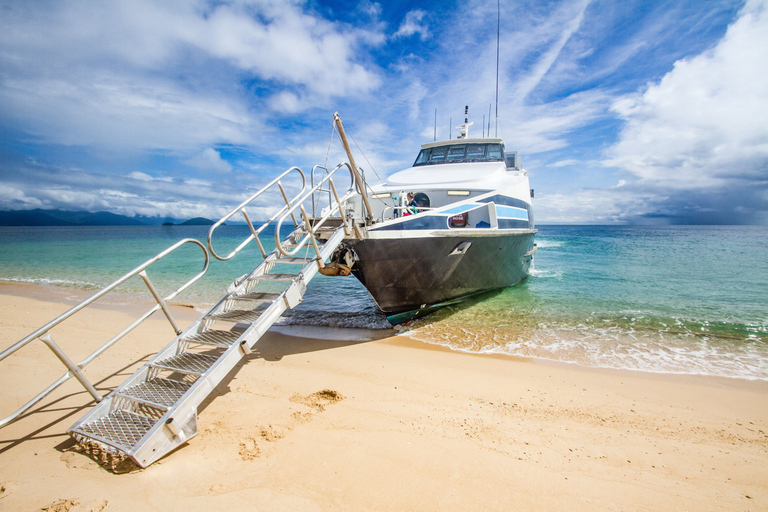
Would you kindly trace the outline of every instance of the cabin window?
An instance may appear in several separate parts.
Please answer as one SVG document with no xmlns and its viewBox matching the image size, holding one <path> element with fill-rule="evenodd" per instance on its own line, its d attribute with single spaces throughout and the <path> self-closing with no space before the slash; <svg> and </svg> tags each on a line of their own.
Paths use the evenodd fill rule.
<svg viewBox="0 0 768 512">
<path fill-rule="evenodd" d="M 451 162 L 462 161 L 464 160 L 466 147 L 465 145 L 458 145 L 456 146 L 452 146 L 448 148 L 447 162 Z"/>
<path fill-rule="evenodd" d="M 426 164 L 429 160 L 429 158 L 431 153 L 431 149 L 425 149 L 421 150 L 414 164 L 414 166 L 422 165 Z"/>
<path fill-rule="evenodd" d="M 481 162 L 504 161 L 504 152 L 502 144 L 490 143 L 452 144 L 448 144 L 431 148 L 422 149 L 413 165 L 414 166 L 431 165 L 449 163 L 474 162 Z"/>
<path fill-rule="evenodd" d="M 438 147 L 432 149 L 432 152 L 429 161 L 430 164 L 440 163 L 444 163 L 447 151 L 447 147 Z"/>
<path fill-rule="evenodd" d="M 502 160 L 503 158 L 502 153 L 502 149 L 500 144 L 489 144 L 487 148 L 487 160 Z"/>
<path fill-rule="evenodd" d="M 486 145 L 474 144 L 467 146 L 466 161 L 481 161 L 485 159 Z"/>
</svg>

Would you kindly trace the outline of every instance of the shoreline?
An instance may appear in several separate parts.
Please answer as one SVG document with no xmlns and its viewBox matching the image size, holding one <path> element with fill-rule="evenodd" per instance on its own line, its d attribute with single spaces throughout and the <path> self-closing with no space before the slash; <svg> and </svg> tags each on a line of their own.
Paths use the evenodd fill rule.
<svg viewBox="0 0 768 512">
<path fill-rule="evenodd" d="M 741 379 L 592 368 L 501 354 L 471 354 L 421 342 L 395 333 L 347 332 L 344 337 L 337 329 L 289 326 L 272 328 L 258 344 L 259 349 L 233 371 L 199 410 L 199 435 L 145 470 L 115 476 L 78 451 L 65 432 L 87 409 L 88 397 L 76 382 L 68 382 L 25 416 L 0 431 L 0 508 L 29 510 L 60 506 L 72 511 L 156 509 L 311 510 L 642 510 L 674 509 L 751 510 L 768 508 L 768 383 Z M 106 393 L 173 337 L 165 317 L 155 316 L 84 371 Z M 61 373 L 61 367 L 44 347 L 29 347 L 30 353 L 0 362 L 1 415 L 4 416 Z M 74 305 L 29 295 L 31 284 L 11 291 L 2 284 L 0 298 L 3 349 Z M 101 306 L 97 316 L 82 311 L 70 319 L 72 335 L 54 334 L 66 350 L 84 354 L 86 345 L 130 322 L 130 315 Z M 198 315 L 188 308 L 172 307 L 184 325 Z"/>
<path fill-rule="evenodd" d="M 476 352 L 454 348 L 444 344 L 420 340 L 396 329 L 376 329 L 318 326 L 299 324 L 276 324 L 269 330 L 300 338 L 322 339 L 329 336 L 347 340 L 371 341 L 389 338 L 399 340 L 405 346 L 430 350 L 441 350 L 458 354 L 515 360 L 559 368 L 599 372 L 616 375 L 625 373 L 642 375 L 647 374 L 652 377 L 668 377 L 674 381 L 680 379 L 702 379 L 706 381 L 721 381 L 725 384 L 732 381 L 735 386 L 753 384 L 754 389 L 768 389 L 768 380 L 696 373 L 681 373 L 629 368 L 619 368 L 587 366 L 574 362 L 531 356 L 518 355 L 492 351 L 486 352 Z M 0 281 L 0 296 L 7 295 L 30 298 L 50 302 L 67 304 L 72 307 L 97 292 L 54 285 L 45 285 L 29 283 Z M 137 300 L 137 294 L 128 292 L 112 292 L 123 300 L 97 302 L 90 306 L 101 310 L 128 311 L 138 316 L 156 303 L 147 295 L 146 300 Z M 188 322 L 195 320 L 209 308 L 181 301 L 169 303 L 180 320 Z"/>
</svg>

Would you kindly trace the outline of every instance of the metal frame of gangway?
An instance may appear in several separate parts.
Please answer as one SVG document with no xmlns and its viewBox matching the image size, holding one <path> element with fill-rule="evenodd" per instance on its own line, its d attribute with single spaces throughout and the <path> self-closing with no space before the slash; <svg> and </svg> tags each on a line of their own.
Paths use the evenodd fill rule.
<svg viewBox="0 0 768 512">
<path fill-rule="evenodd" d="M 91 362 L 159 310 L 163 311 L 177 336 L 183 334 L 168 308 L 167 303 L 200 279 L 207 271 L 210 261 L 209 254 L 225 262 L 241 251 L 251 240 L 255 240 L 265 261 L 268 257 L 258 236 L 273 222 L 278 221 L 275 231 L 277 252 L 289 257 L 297 252 L 310 241 L 318 255 L 316 259 L 318 268 L 324 266 L 316 238 L 316 230 L 338 210 L 343 224 L 345 235 L 350 236 L 349 222 L 344 217 L 343 207 L 347 199 L 355 193 L 356 181 L 354 172 L 347 163 L 341 163 L 329 173 L 326 168 L 324 178 L 308 189 L 304 173 L 297 167 L 290 168 L 238 206 L 211 227 L 207 239 L 207 249 L 200 241 L 193 239 L 183 239 L 148 260 L 79 304 L 33 332 L 7 349 L 0 353 L 0 362 L 36 339 L 42 340 L 54 353 L 69 371 L 12 414 L 0 421 L 1 428 L 14 421 L 69 379 L 75 377 L 98 403 L 105 399 L 85 377 L 81 370 Z M 140 276 L 157 302 L 155 306 L 79 363 L 75 365 L 52 339 L 49 331 L 136 275 Z M 203 252 L 205 260 L 203 270 L 167 296 L 162 298 L 145 272 L 149 267 L 187 243 L 198 245 Z M 226 256 L 221 256 L 213 250 L 212 237 L 216 229 L 238 212 L 242 212 L 251 233 L 245 240 Z M 286 204 L 275 214 L 258 228 L 254 227 L 245 208 L 276 184 Z M 289 216 L 295 225 L 293 236 L 303 224 L 306 231 L 300 240 L 295 240 L 294 251 L 288 252 L 279 241 L 280 227 Z M 303 203 L 318 193 L 329 192 L 329 203 L 322 217 L 310 220 Z M 293 199 L 289 200 L 280 181 L 294 171 L 300 175 L 302 183 L 301 190 Z M 344 166 L 350 171 L 351 185 L 340 199 L 332 179 L 335 173 Z M 299 223 L 294 215 L 298 207 L 303 222 Z M 332 204 L 330 193 L 336 201 Z M 353 226 L 358 234 L 358 226 Z M 313 212 L 316 203 L 313 199 Z"/>
<path fill-rule="evenodd" d="M 347 235 L 343 224 L 324 229 L 333 231 L 314 257 L 280 257 L 287 247 L 308 246 L 314 228 L 302 205 L 325 186 L 334 189 L 331 176 L 346 164 L 341 164 L 313 188 L 302 187 L 301 192 L 274 215 L 280 225 L 290 217 L 298 226 L 249 274 L 235 280 L 216 305 L 193 322 L 67 431 L 81 445 L 106 457 L 114 467 L 129 457 L 140 467 L 146 467 L 198 434 L 197 409 L 254 346 L 287 308 L 292 308 L 300 303 L 310 280 L 320 271 L 323 260 L 329 257 Z M 251 234 L 228 255 L 216 257 L 223 260 L 232 258 L 260 233 L 271 221 L 257 229 L 249 219 L 246 207 L 274 185 L 280 185 L 278 178 L 237 207 L 209 229 L 209 243 L 218 226 L 238 212 L 244 212 Z M 343 217 L 347 200 L 354 192 L 354 180 L 349 190 L 340 200 L 330 202 L 322 217 L 312 219 L 317 227 L 338 211 Z M 274 293 L 255 290 L 264 281 L 289 283 L 282 292 Z M 288 273 L 270 273 L 276 264 L 301 265 L 301 271 Z M 222 350 L 219 354 L 198 352 L 215 346 Z M 178 379 L 178 375 L 196 375 L 192 382 Z M 305 221 L 297 223 L 294 212 L 301 211 Z M 224 330 L 217 327 L 218 322 L 236 325 Z M 292 168 L 280 177 L 292 172 L 303 173 L 297 168 Z M 162 371 L 171 371 L 172 375 L 158 376 Z"/>
<path fill-rule="evenodd" d="M 0 353 L 0 362 L 36 339 L 43 341 L 57 357 L 66 368 L 68 372 L 55 381 L 36 396 L 16 411 L 0 421 L 0 428 L 10 424 L 73 376 L 98 403 L 104 399 L 81 371 L 87 365 L 142 323 L 158 310 L 162 310 L 177 335 L 182 333 L 166 304 L 202 277 L 207 271 L 209 264 L 209 256 L 204 245 L 198 240 L 187 238 L 179 241 L 124 275 L 95 294 L 41 327 Z M 142 278 L 157 304 L 127 327 L 76 365 L 55 342 L 50 334 L 51 330 L 75 314 L 110 292 L 136 275 Z M 205 262 L 201 271 L 166 297 L 161 297 L 146 273 L 148 268 L 187 243 L 197 245 L 203 251 Z"/>
<path fill-rule="evenodd" d="M 268 255 L 258 236 L 275 221 L 274 233 L 276 250 L 285 257 L 293 257 L 310 241 L 317 254 L 321 253 L 316 239 L 317 230 L 338 210 L 346 236 L 351 235 L 350 223 L 342 209 L 344 202 L 355 193 L 357 185 L 356 174 L 347 162 L 339 164 L 330 172 L 325 167 L 317 165 L 313 167 L 311 174 L 312 183 L 307 190 L 305 174 L 297 167 L 290 168 L 211 226 L 207 239 L 208 250 L 213 257 L 222 261 L 229 261 L 254 239 L 262 256 L 265 260 Z M 227 255 L 221 256 L 213 249 L 213 235 L 216 229 L 239 212 L 242 213 L 251 234 Z M 276 213 L 257 228 L 255 228 L 245 208 L 274 185 L 278 186 L 286 204 Z M 295 230 L 303 226 L 306 232 L 300 240 L 295 240 L 295 247 L 290 251 L 286 250 L 280 238 L 283 223 L 289 216 L 292 220 Z M 289 202 L 281 180 L 292 172 L 298 172 L 302 179 L 302 190 Z M 332 179 L 336 172 L 345 166 L 350 174 L 350 186 L 344 195 L 340 197 Z M 320 207 L 319 196 L 324 193 L 328 193 L 328 204 L 323 215 L 317 218 Z M 312 209 L 313 215 L 311 219 L 304 206 L 304 202 L 312 198 Z M 314 185 L 315 170 L 325 171 L 323 177 Z M 298 208 L 302 222 L 297 221 L 295 213 Z M 324 268 L 323 259 L 318 259 L 318 267 Z M 359 233 L 357 226 L 351 223 L 356 232 Z M 326 183 L 328 188 L 323 188 Z"/>
</svg>

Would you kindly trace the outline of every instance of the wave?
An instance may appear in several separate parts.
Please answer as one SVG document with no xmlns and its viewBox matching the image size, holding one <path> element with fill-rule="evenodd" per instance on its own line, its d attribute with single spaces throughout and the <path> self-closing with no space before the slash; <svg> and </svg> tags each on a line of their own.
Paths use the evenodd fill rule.
<svg viewBox="0 0 768 512">
<path fill-rule="evenodd" d="M 549 240 L 540 238 L 536 238 L 536 244 L 539 249 L 543 249 L 561 247 L 565 244 L 565 242 L 553 240 Z"/>
<path fill-rule="evenodd" d="M 498 318 L 489 320 L 482 326 L 460 311 L 449 314 L 444 318 L 417 320 L 400 328 L 401 333 L 419 341 L 445 346 L 454 350 L 472 353 L 495 353 L 577 364 L 587 367 L 642 371 L 660 373 L 702 375 L 755 380 L 768 380 L 768 342 L 764 326 L 723 323 L 716 324 L 674 319 L 663 322 L 639 316 L 623 318 L 592 318 L 587 321 L 564 322 L 558 321 L 527 323 L 524 318 L 519 322 L 512 318 L 502 321 Z"/>
<path fill-rule="evenodd" d="M 41 278 L 1 277 L 0 282 L 21 283 L 51 286 L 57 286 L 84 289 L 98 289 L 103 287 L 101 285 L 94 283 L 76 280 Z"/>
</svg>

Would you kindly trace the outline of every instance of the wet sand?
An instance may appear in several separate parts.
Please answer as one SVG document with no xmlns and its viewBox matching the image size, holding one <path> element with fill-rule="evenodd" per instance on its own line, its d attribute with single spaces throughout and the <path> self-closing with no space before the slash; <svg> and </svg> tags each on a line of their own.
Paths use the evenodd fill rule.
<svg viewBox="0 0 768 512">
<path fill-rule="evenodd" d="M 768 510 L 768 382 L 599 370 L 510 357 L 464 354 L 397 336 L 376 339 L 380 333 L 313 329 L 272 329 L 199 410 L 199 435 L 148 469 L 114 475 L 79 451 L 64 432 L 87 410 L 91 398 L 72 379 L 18 421 L 0 430 L 0 510 L 134 511 L 139 510 L 691 510 Z M 165 318 L 158 314 L 84 371 L 105 394 L 174 336 Z M 38 342 L 0 363 L 0 415 L 5 416 L 64 372 L 49 350 Z M 39 287 L 0 285 L 0 346 L 2 350 L 73 305 L 58 295 L 51 301 Z M 76 361 L 130 323 L 136 317 L 103 306 L 79 313 L 53 336 Z M 174 308 L 183 324 L 192 321 L 195 312 L 188 308 Z"/>
</svg>

